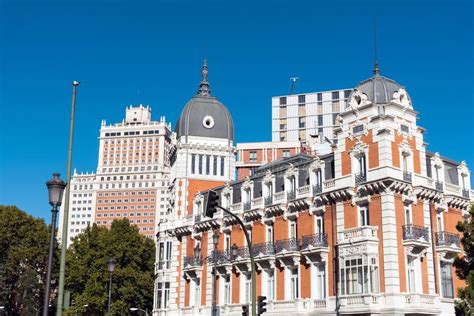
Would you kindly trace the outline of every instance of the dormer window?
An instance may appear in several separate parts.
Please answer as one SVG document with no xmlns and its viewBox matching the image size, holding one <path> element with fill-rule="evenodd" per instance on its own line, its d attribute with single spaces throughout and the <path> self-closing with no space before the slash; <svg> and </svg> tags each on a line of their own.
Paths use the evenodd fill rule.
<svg viewBox="0 0 474 316">
<path fill-rule="evenodd" d="M 408 126 L 403 124 L 401 124 L 400 128 L 401 132 L 405 134 L 409 134 L 410 130 Z"/>
<path fill-rule="evenodd" d="M 353 127 L 353 134 L 355 135 L 363 132 L 364 131 L 364 127 L 361 123 L 360 125 L 357 125 Z"/>
</svg>

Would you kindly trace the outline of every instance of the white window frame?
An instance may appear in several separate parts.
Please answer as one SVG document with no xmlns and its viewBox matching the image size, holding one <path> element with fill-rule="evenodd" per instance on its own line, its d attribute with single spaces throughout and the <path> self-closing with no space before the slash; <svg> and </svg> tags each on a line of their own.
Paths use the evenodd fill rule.
<svg viewBox="0 0 474 316">
<path fill-rule="evenodd" d="M 357 209 L 358 209 L 358 221 L 359 227 L 368 226 L 370 225 L 370 212 L 368 203 L 363 205 L 359 205 Z"/>
</svg>

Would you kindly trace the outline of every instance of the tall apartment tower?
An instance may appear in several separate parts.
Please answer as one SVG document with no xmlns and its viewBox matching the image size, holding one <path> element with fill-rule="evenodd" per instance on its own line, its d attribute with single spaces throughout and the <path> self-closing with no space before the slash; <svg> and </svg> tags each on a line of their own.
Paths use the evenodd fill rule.
<svg viewBox="0 0 474 316">
<path fill-rule="evenodd" d="M 143 235 L 151 238 L 155 237 L 155 229 L 158 218 L 164 215 L 167 207 L 166 197 L 170 171 L 169 154 L 171 138 L 171 127 L 162 116 L 159 121 L 151 121 L 151 109 L 147 106 L 126 107 L 125 119 L 120 123 L 107 126 L 104 119 L 100 130 L 98 164 L 96 176 L 97 190 L 96 196 L 95 223 L 109 227 L 114 219 L 128 218 L 132 224 L 137 225 Z"/>
<path fill-rule="evenodd" d="M 96 195 L 97 189 L 96 177 L 94 173 L 78 173 L 74 170 L 71 180 L 69 216 L 68 221 L 68 239 L 67 244 L 70 245 L 72 240 L 79 234 L 84 231 L 87 227 L 93 223 L 95 216 Z M 64 213 L 60 212 L 58 231 L 58 242 L 61 242 L 64 217 Z M 64 195 L 62 205 L 65 203 L 65 197 Z"/>
<path fill-rule="evenodd" d="M 334 134 L 334 129 L 337 125 L 338 115 L 345 107 L 349 95 L 351 91 L 350 89 L 336 90 L 294 95 L 276 96 L 272 98 L 272 142 L 285 141 L 300 141 L 321 154 L 325 154 L 331 152 L 331 145 L 338 140 Z"/>
<path fill-rule="evenodd" d="M 234 134 L 232 117 L 226 107 L 216 98 L 211 95 L 210 85 L 207 80 L 208 69 L 205 61 L 202 70 L 202 79 L 198 92 L 185 106 L 176 125 L 175 136 L 171 157 L 172 169 L 170 188 L 170 206 L 167 217 L 158 225 L 154 311 L 154 315 L 170 308 L 176 310 L 188 304 L 183 300 L 185 289 L 192 288 L 194 292 L 200 289 L 209 293 L 212 285 L 210 279 L 191 278 L 183 279 L 181 273 L 183 258 L 191 253 L 195 247 L 212 250 L 212 235 L 206 232 L 197 234 L 192 238 L 183 238 L 180 243 L 175 237 L 162 232 L 173 231 L 175 227 L 181 227 L 200 222 L 203 217 L 204 200 L 201 192 L 235 179 L 235 159 Z M 193 299 L 201 300 L 197 295 L 190 299 L 193 304 L 201 304 Z"/>
<path fill-rule="evenodd" d="M 257 295 L 267 296 L 267 315 L 453 315 L 457 289 L 465 284 L 457 277 L 452 262 L 463 251 L 455 224 L 467 219 L 470 202 L 470 172 L 464 162 L 455 162 L 427 151 L 423 128 L 419 126 L 411 98 L 403 86 L 391 79 L 381 76 L 376 64 L 373 76 L 357 84 L 351 91 L 333 130 L 336 144 L 328 154 L 300 154 L 261 166 L 251 176 L 213 188 L 220 197 L 221 204 L 240 217 L 250 235 L 257 268 Z M 203 190 L 208 186 L 225 180 L 194 182 L 191 163 L 189 141 L 183 141 L 177 150 L 183 166 L 181 176 L 176 183 L 173 225 L 160 228 L 160 249 L 171 249 L 171 256 L 162 255 L 157 258 L 157 277 L 154 315 L 211 315 L 214 301 L 221 315 L 242 315 L 242 307 L 250 303 L 252 290 L 249 249 L 243 231 L 236 221 L 219 211 L 211 218 L 202 218 Z M 212 145 L 203 151 L 202 156 L 212 153 Z M 200 123 L 204 114 L 196 115 L 196 123 Z M 186 193 L 179 189 L 187 182 Z M 218 238 L 214 246 L 213 234 Z"/>
</svg>

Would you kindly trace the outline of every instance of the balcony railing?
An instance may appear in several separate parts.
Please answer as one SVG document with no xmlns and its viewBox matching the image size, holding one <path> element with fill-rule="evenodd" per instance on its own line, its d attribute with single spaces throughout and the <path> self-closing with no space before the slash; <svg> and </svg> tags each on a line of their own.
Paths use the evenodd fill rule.
<svg viewBox="0 0 474 316">
<path fill-rule="evenodd" d="M 253 245 L 253 253 L 256 255 L 273 255 L 275 254 L 275 250 L 274 246 L 272 242 L 265 242 L 267 243 L 262 243 Z"/>
<path fill-rule="evenodd" d="M 183 260 L 184 266 L 185 268 L 198 267 L 202 266 L 202 264 L 203 260 L 201 256 L 198 257 L 194 256 L 185 256 Z"/>
<path fill-rule="evenodd" d="M 462 190 L 462 195 L 464 198 L 468 198 L 470 197 L 469 190 L 463 189 Z"/>
<path fill-rule="evenodd" d="M 411 183 L 412 181 L 412 174 L 411 172 L 403 171 L 403 180 Z"/>
<path fill-rule="evenodd" d="M 251 208 L 251 202 L 246 202 L 244 203 L 243 204 L 243 210 L 245 211 L 249 211 Z"/>
<path fill-rule="evenodd" d="M 305 249 L 311 246 L 312 247 L 327 247 L 328 245 L 327 234 L 323 233 L 317 233 L 319 234 L 315 234 L 302 237 L 302 249 Z"/>
<path fill-rule="evenodd" d="M 273 203 L 272 200 L 273 200 L 272 196 L 268 196 L 266 197 L 265 197 L 264 201 L 264 205 L 267 206 L 273 205 L 271 204 Z"/>
<path fill-rule="evenodd" d="M 346 229 L 339 233 L 339 241 L 337 242 L 346 242 L 352 240 L 359 240 L 368 239 L 373 240 L 378 237 L 377 236 L 378 228 L 374 226 L 360 226 L 362 227 L 357 227 Z"/>
<path fill-rule="evenodd" d="M 289 238 L 291 239 L 281 240 L 275 241 L 275 252 L 278 253 L 279 253 L 285 250 L 288 251 L 298 251 L 300 250 L 300 246 L 299 241 L 297 238 Z"/>
<path fill-rule="evenodd" d="M 357 185 L 363 183 L 367 181 L 367 178 L 366 173 L 357 173 L 359 174 L 355 174 L 355 184 Z"/>
<path fill-rule="evenodd" d="M 202 215 L 200 214 L 198 214 L 194 216 L 194 222 L 197 223 L 201 222 L 202 218 Z"/>
<path fill-rule="evenodd" d="M 412 224 L 407 224 L 409 225 L 403 225 L 403 240 L 418 240 L 422 239 L 427 242 L 429 242 L 429 229 L 426 227 L 417 226 Z"/>
<path fill-rule="evenodd" d="M 435 188 L 437 191 L 441 191 L 442 193 L 443 189 L 443 182 L 437 181 L 435 181 Z"/>
<path fill-rule="evenodd" d="M 276 203 L 283 202 L 285 197 L 285 192 L 283 191 L 279 192 L 278 192 L 274 194 L 273 198 L 273 202 Z"/>
<path fill-rule="evenodd" d="M 232 261 L 232 257 L 230 253 L 229 252 L 224 250 L 225 251 L 213 251 L 209 261 L 214 262 L 212 263 L 219 264 L 228 263 Z"/>
<path fill-rule="evenodd" d="M 288 192 L 287 193 L 287 198 L 288 202 L 290 200 L 294 200 L 296 197 L 295 191 L 293 190 Z"/>
<path fill-rule="evenodd" d="M 442 231 L 444 232 L 436 232 L 435 236 L 436 238 L 436 246 L 454 246 L 458 248 L 460 247 L 460 238 L 457 234 L 446 232 Z"/>
<path fill-rule="evenodd" d="M 319 194 L 322 193 L 322 186 L 319 184 L 315 184 L 317 185 L 313 185 L 313 195 Z"/>
</svg>

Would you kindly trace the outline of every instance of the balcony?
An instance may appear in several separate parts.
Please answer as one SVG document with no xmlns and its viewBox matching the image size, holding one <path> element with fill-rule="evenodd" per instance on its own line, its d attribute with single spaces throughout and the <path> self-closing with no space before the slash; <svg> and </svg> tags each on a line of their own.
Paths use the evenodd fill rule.
<svg viewBox="0 0 474 316">
<path fill-rule="evenodd" d="M 232 256 L 230 252 L 223 250 L 225 251 L 213 251 L 211 256 L 208 261 L 209 262 L 211 262 L 218 266 L 222 265 L 231 264 L 232 260 Z"/>
<path fill-rule="evenodd" d="M 436 251 L 442 253 L 446 259 L 450 259 L 457 254 L 461 252 L 460 243 L 460 239 L 459 235 L 452 233 L 441 231 L 443 232 L 436 232 L 435 236 L 436 240 Z"/>
<path fill-rule="evenodd" d="M 468 198 L 469 199 L 470 197 L 469 190 L 463 189 L 462 190 L 462 195 L 464 198 Z"/>
<path fill-rule="evenodd" d="M 247 211 L 251 210 L 251 202 L 247 202 L 243 203 L 243 211 Z"/>
<path fill-rule="evenodd" d="M 319 184 L 315 184 L 317 185 L 313 185 L 312 188 L 313 195 L 316 195 L 322 193 L 322 186 Z"/>
<path fill-rule="evenodd" d="M 273 200 L 272 196 L 268 196 L 264 198 L 264 206 L 266 207 L 272 205 L 273 201 Z"/>
<path fill-rule="evenodd" d="M 354 243 L 371 241 L 377 243 L 378 243 L 378 238 L 377 233 L 379 228 L 375 226 L 362 226 L 360 227 L 350 228 L 344 230 L 338 234 L 338 244 L 340 245 L 349 244 L 351 247 Z"/>
<path fill-rule="evenodd" d="M 410 183 L 412 182 L 412 174 L 411 172 L 403 171 L 403 180 Z"/>
<path fill-rule="evenodd" d="M 367 181 L 367 177 L 366 173 L 357 173 L 359 174 L 355 174 L 355 184 L 358 185 L 359 185 L 366 182 Z"/>
<path fill-rule="evenodd" d="M 290 201 L 296 199 L 296 194 L 294 190 L 290 190 L 292 191 L 287 192 L 287 200 Z"/>
<path fill-rule="evenodd" d="M 429 242 L 430 240 L 429 235 L 429 231 L 428 227 L 424 227 L 418 226 L 411 224 L 403 225 L 402 228 L 403 235 L 402 237 L 403 241 L 403 245 L 408 246 L 411 253 L 415 255 L 418 254 L 429 246 Z"/>
<path fill-rule="evenodd" d="M 183 274 L 184 272 L 186 278 L 189 277 L 191 278 L 199 274 L 202 270 L 202 266 L 203 260 L 202 256 L 197 257 L 195 256 L 187 256 L 183 258 Z"/>
<path fill-rule="evenodd" d="M 288 239 L 275 241 L 275 251 L 277 254 L 281 253 L 298 251 L 300 250 L 300 246 L 299 241 L 297 238 L 292 238 Z"/>
<path fill-rule="evenodd" d="M 261 243 L 253 245 L 253 252 L 255 257 L 264 256 L 272 256 L 275 254 L 275 250 L 274 245 L 272 242 L 267 242 L 265 243 Z"/>
<path fill-rule="evenodd" d="M 443 182 L 437 181 L 435 181 L 435 189 L 438 191 L 442 192 L 444 191 L 443 188 Z"/>
<path fill-rule="evenodd" d="M 309 185 L 304 185 L 306 186 L 302 186 L 297 189 L 297 197 L 299 198 L 303 198 L 310 197 L 311 193 L 311 186 Z"/>
<path fill-rule="evenodd" d="M 363 294 L 342 295 L 340 298 L 341 306 L 341 311 L 347 310 L 351 310 L 357 308 L 366 308 L 372 306 L 376 306 L 381 304 L 381 298 L 380 294 L 363 293 Z"/>
<path fill-rule="evenodd" d="M 302 243 L 301 248 L 302 250 L 306 250 L 316 248 L 324 248 L 328 247 L 328 243 L 327 234 L 323 233 L 320 233 L 311 235 L 303 236 L 302 239 Z"/>
</svg>

